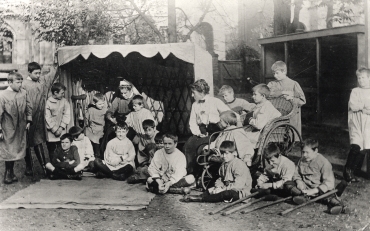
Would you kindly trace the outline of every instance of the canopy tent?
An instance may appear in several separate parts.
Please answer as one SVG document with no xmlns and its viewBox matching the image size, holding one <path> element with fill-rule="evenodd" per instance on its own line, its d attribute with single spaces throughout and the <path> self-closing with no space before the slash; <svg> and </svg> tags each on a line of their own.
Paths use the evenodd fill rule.
<svg viewBox="0 0 370 231">
<path fill-rule="evenodd" d="M 188 85 L 199 79 L 205 79 L 213 90 L 212 57 L 208 52 L 192 43 L 173 43 L 171 44 L 120 45 L 101 45 L 71 46 L 58 48 L 59 81 L 63 83 L 67 88 L 66 97 L 70 102 L 72 108 L 71 96 L 73 95 L 98 91 L 104 93 L 116 90 L 120 80 L 125 79 L 131 81 L 140 92 L 146 97 L 152 111 L 155 111 L 157 117 L 160 111 L 164 114 L 163 129 L 175 132 L 179 134 L 190 134 L 188 124 L 191 107 L 191 93 Z M 73 114 L 70 125 L 73 125 Z"/>
</svg>

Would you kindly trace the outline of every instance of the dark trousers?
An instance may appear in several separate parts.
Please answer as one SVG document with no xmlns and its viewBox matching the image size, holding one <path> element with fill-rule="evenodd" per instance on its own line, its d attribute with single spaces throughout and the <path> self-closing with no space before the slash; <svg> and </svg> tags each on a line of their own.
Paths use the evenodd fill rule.
<svg viewBox="0 0 370 231">
<path fill-rule="evenodd" d="M 113 174 L 119 174 L 119 175 L 123 174 L 127 177 L 131 175 L 132 174 L 134 170 L 133 167 L 129 164 L 119 169 L 113 171 L 108 168 L 102 161 L 100 158 L 96 158 L 94 162 L 94 163 L 96 170 L 100 171 L 106 175 L 112 178 Z"/>
<path fill-rule="evenodd" d="M 95 143 L 91 141 L 91 142 L 93 149 L 95 158 L 101 158 L 100 151 L 100 144 Z"/>
<path fill-rule="evenodd" d="M 205 202 L 220 202 L 233 200 L 234 201 L 239 200 L 239 193 L 233 190 L 226 190 L 216 194 L 211 194 L 207 191 L 205 191 L 202 195 L 202 200 Z"/>
<path fill-rule="evenodd" d="M 69 169 L 56 167 L 55 168 L 53 172 L 52 171 L 53 179 L 71 179 L 70 175 L 77 175 L 81 173 L 76 173 L 73 168 L 67 168 Z"/>
<path fill-rule="evenodd" d="M 49 161 L 51 162 L 53 158 L 54 152 L 57 147 L 60 146 L 60 141 L 56 142 L 46 142 L 47 150 L 48 148 L 49 157 Z"/>
</svg>

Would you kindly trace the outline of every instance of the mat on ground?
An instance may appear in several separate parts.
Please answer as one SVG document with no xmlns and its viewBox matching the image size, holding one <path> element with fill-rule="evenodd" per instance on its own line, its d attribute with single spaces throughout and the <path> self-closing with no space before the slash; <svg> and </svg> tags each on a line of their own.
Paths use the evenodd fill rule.
<svg viewBox="0 0 370 231">
<path fill-rule="evenodd" d="M 52 209 L 56 208 L 75 209 L 95 209 L 118 210 L 136 210 L 146 208 L 155 195 L 146 191 L 145 186 L 141 184 L 131 185 L 124 182 L 107 179 L 98 179 L 90 177 L 84 177 L 81 181 L 65 180 L 42 180 L 24 189 L 19 191 L 12 196 L 0 203 L 0 209 L 21 208 L 43 208 Z"/>
</svg>

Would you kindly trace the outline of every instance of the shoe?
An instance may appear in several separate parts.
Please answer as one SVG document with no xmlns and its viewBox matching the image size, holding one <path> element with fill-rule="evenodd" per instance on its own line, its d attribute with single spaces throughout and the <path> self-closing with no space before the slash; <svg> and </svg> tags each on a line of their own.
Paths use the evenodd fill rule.
<svg viewBox="0 0 370 231">
<path fill-rule="evenodd" d="M 141 179 L 139 175 L 138 174 L 134 174 L 127 178 L 127 183 L 131 184 L 144 183 L 146 182 L 146 179 Z"/>
<path fill-rule="evenodd" d="M 3 179 L 4 184 L 9 184 L 13 183 L 12 175 L 11 174 L 9 169 L 6 169 L 4 176 L 4 181 Z"/>
<path fill-rule="evenodd" d="M 11 174 L 12 182 L 18 182 L 18 179 L 14 173 L 14 172 L 11 171 Z"/>
<path fill-rule="evenodd" d="M 112 178 L 112 179 L 120 181 L 125 181 L 127 178 L 128 177 L 124 174 L 119 174 L 113 173 Z"/>
<path fill-rule="evenodd" d="M 185 187 L 177 188 L 170 187 L 167 192 L 167 193 L 176 194 L 180 194 L 185 195 L 190 194 L 191 190 L 189 187 Z"/>
<path fill-rule="evenodd" d="M 182 202 L 201 202 L 203 201 L 202 196 L 203 195 L 185 195 L 183 199 L 182 198 Z"/>
<path fill-rule="evenodd" d="M 78 174 L 68 175 L 67 174 L 68 178 L 68 179 L 75 180 L 82 180 L 82 176 L 79 172 Z"/>
<path fill-rule="evenodd" d="M 305 203 L 309 201 L 309 198 L 306 196 L 294 196 L 293 199 L 294 203 L 296 203 L 298 205 Z"/>
<path fill-rule="evenodd" d="M 107 175 L 102 172 L 101 173 L 100 171 L 96 173 L 96 178 L 100 179 L 107 178 Z"/>
<path fill-rule="evenodd" d="M 350 183 L 357 183 L 361 181 L 356 177 L 351 169 L 347 168 L 346 167 L 343 173 L 343 177 L 348 183 L 352 182 Z"/>
</svg>

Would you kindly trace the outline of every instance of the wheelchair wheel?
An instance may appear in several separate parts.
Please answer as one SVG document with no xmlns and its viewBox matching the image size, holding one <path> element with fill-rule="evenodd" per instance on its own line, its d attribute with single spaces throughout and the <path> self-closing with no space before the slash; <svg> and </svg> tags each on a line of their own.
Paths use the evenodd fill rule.
<svg viewBox="0 0 370 231">
<path fill-rule="evenodd" d="M 264 150 L 269 143 L 276 143 L 278 147 L 279 147 L 282 154 L 283 155 L 288 157 L 290 155 L 295 152 L 299 152 L 300 150 L 300 145 L 302 141 L 301 137 L 297 129 L 293 126 L 289 124 L 278 124 L 274 126 L 271 129 L 268 133 L 264 142 L 262 146 L 262 155 L 263 157 Z M 263 165 L 265 161 L 263 160 Z"/>
<path fill-rule="evenodd" d="M 196 159 L 203 149 L 203 147 L 207 145 L 208 143 L 209 137 L 200 138 L 196 136 L 193 136 L 188 139 L 184 145 L 183 150 L 183 154 L 184 152 L 187 162 L 187 173 L 189 174 L 193 174 L 197 177 L 200 176 L 201 169 L 196 162 Z"/>
<path fill-rule="evenodd" d="M 211 187 L 212 182 L 214 181 L 214 177 L 212 175 L 209 170 L 209 168 L 204 168 L 204 169 L 201 176 L 201 183 L 204 190 L 206 190 Z"/>
</svg>

